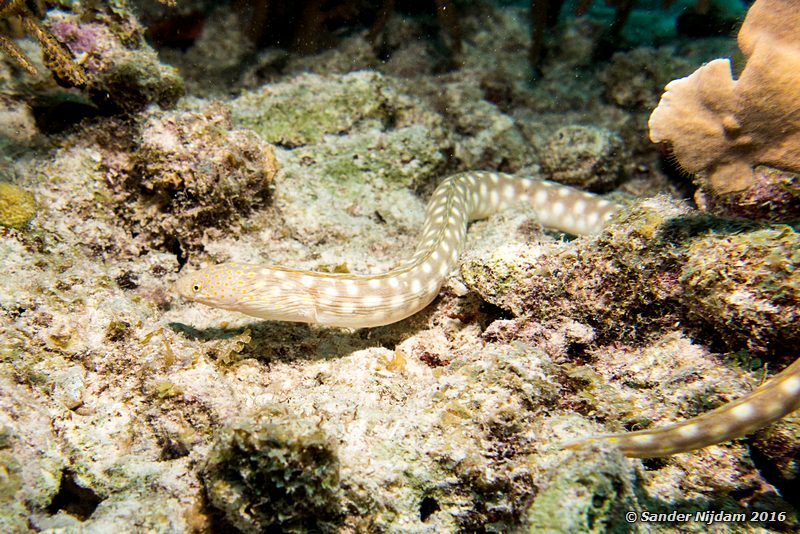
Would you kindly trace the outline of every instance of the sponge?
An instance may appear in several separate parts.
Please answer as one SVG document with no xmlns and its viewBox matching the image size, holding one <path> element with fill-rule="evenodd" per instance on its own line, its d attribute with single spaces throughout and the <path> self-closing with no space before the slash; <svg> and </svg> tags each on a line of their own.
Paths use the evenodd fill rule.
<svg viewBox="0 0 800 534">
<path fill-rule="evenodd" d="M 36 203 L 33 194 L 28 191 L 6 182 L 0 182 L 0 225 L 18 229 L 22 229 L 30 220 L 34 215 L 36 211 Z"/>
<path fill-rule="evenodd" d="M 719 195 L 744 190 L 754 184 L 753 166 L 760 164 L 800 173 L 800 31 L 800 3 L 796 0 L 756 0 L 747 15 L 738 36 L 738 45 L 748 60 L 738 80 L 733 80 L 730 59 L 716 59 L 704 65 L 689 76 L 670 82 L 649 121 L 651 141 L 670 143 L 679 164 L 690 173 L 706 172 L 712 189 Z"/>
</svg>

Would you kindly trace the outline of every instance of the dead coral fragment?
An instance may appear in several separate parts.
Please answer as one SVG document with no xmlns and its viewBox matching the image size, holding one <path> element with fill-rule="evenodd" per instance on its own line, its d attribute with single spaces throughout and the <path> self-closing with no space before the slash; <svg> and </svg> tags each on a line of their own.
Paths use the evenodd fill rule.
<svg viewBox="0 0 800 534">
<path fill-rule="evenodd" d="M 21 67 L 31 75 L 37 75 L 37 70 L 35 66 L 32 62 L 12 39 L 4 35 L 0 35 L 0 51 L 14 60 Z"/>
<path fill-rule="evenodd" d="M 527 316 L 539 321 L 552 320 L 554 311 L 595 328 L 600 338 L 624 339 L 677 322 L 675 298 L 681 291 L 673 267 L 681 249 L 667 229 L 670 220 L 685 213 L 682 207 L 657 199 L 620 213 L 615 223 L 596 236 L 578 239 L 568 244 L 556 243 L 541 247 L 527 247 L 509 251 L 500 250 L 465 262 L 461 270 L 465 283 L 485 300 L 516 315 Z"/>
<path fill-rule="evenodd" d="M 560 128 L 549 139 L 542 153 L 541 165 L 551 180 L 595 191 L 607 191 L 615 185 L 621 176 L 624 147 L 623 140 L 615 133 L 609 130 L 593 126 L 571 125 Z"/>
<path fill-rule="evenodd" d="M 242 215 L 263 203 L 269 193 L 267 187 L 278 167 L 272 147 L 261 141 L 255 133 L 245 130 L 232 130 L 228 109 L 220 105 L 211 105 L 202 113 L 179 112 L 154 114 L 142 127 L 140 143 L 132 149 L 133 171 L 124 182 L 122 193 L 133 207 L 122 214 L 136 233 L 156 247 L 174 246 L 176 238 L 184 249 L 199 249 L 204 234 L 219 229 L 229 234 Z"/>
<path fill-rule="evenodd" d="M 184 93 L 183 82 L 175 68 L 161 64 L 155 52 L 143 39 L 143 30 L 132 14 L 128 13 L 118 15 L 119 20 L 114 25 L 103 22 L 86 22 L 78 15 L 51 10 L 47 17 L 47 23 L 52 32 L 67 45 L 73 52 L 82 56 L 87 88 L 94 102 L 102 107 L 130 112 L 137 111 L 154 102 L 163 107 L 171 107 Z"/>
<path fill-rule="evenodd" d="M 224 513 L 227 520 L 242 532 L 284 532 L 333 531 L 341 512 L 339 481 L 339 463 L 333 444 L 313 422 L 287 414 L 277 407 L 274 414 L 266 412 L 234 420 L 223 430 L 209 458 L 209 462 L 203 473 L 203 479 L 211 504 Z"/>
<path fill-rule="evenodd" d="M 18 229 L 22 228 L 34 217 L 36 210 L 36 205 L 34 197 L 32 193 L 9 183 L 0 182 L 0 225 Z"/>
<path fill-rule="evenodd" d="M 800 13 L 794 0 L 757 0 L 750 9 L 738 36 L 739 46 L 747 58 L 747 63 L 738 80 L 732 79 L 730 59 L 719 59 L 709 62 L 687 77 L 669 82 L 658 106 L 650 117 L 650 136 L 653 142 L 669 142 L 679 162 L 689 172 L 707 171 L 710 188 L 720 194 L 743 190 L 754 184 L 753 166 L 759 163 L 791 171 L 800 171 L 800 35 L 796 30 L 800 23 Z"/>
<path fill-rule="evenodd" d="M 682 268 L 681 281 L 685 289 L 682 299 L 686 305 L 688 318 L 696 324 L 701 324 L 720 335 L 727 346 L 744 346 L 758 352 L 772 342 L 794 349 L 800 341 L 800 238 L 790 226 L 777 227 L 728 236 L 710 235 L 693 241 L 689 247 L 687 261 Z"/>
</svg>

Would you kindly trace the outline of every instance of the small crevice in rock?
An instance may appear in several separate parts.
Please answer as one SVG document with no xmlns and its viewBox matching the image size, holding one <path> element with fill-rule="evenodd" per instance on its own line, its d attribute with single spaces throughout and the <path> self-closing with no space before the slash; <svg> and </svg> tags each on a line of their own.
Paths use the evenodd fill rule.
<svg viewBox="0 0 800 534">
<path fill-rule="evenodd" d="M 425 522 L 429 519 L 431 515 L 440 510 L 440 507 L 436 499 L 430 496 L 425 496 L 420 502 L 419 506 L 420 520 Z"/>
<path fill-rule="evenodd" d="M 74 473 L 67 470 L 62 473 L 59 491 L 54 497 L 47 508 L 48 513 L 54 515 L 60 511 L 62 511 L 76 518 L 81 521 L 85 521 L 90 518 L 100 503 L 103 499 L 99 496 L 90 488 L 81 487 L 75 480 Z"/>
</svg>

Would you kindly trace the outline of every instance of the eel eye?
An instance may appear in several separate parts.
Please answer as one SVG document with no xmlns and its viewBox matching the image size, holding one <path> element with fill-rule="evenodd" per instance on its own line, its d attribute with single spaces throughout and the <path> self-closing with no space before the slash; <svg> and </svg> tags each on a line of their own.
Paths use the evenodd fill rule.
<svg viewBox="0 0 800 534">
<path fill-rule="evenodd" d="M 192 287 L 192 288 L 194 292 L 198 292 L 200 289 L 200 285 L 198 284 L 194 284 Z"/>
</svg>

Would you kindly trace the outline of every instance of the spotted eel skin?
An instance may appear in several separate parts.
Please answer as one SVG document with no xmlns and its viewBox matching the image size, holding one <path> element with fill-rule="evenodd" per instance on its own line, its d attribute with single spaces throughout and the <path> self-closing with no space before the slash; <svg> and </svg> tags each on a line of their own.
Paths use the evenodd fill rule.
<svg viewBox="0 0 800 534">
<path fill-rule="evenodd" d="M 643 458 L 665 456 L 691 451 L 746 435 L 782 418 L 800 407 L 800 359 L 746 396 L 697 417 L 668 426 L 628 433 L 597 436 L 565 445 L 566 448 L 574 448 L 598 441 L 606 441 L 613 444 L 626 456 Z"/>
<path fill-rule="evenodd" d="M 184 275 L 177 282 L 177 293 L 189 300 L 270 320 L 291 321 L 355 328 L 378 326 L 399 321 L 423 309 L 436 297 L 444 281 L 456 266 L 469 221 L 486 217 L 516 202 L 529 201 L 542 225 L 573 234 L 589 234 L 599 232 L 619 208 L 616 204 L 585 192 L 550 182 L 515 177 L 499 173 L 471 172 L 449 177 L 436 189 L 428 205 L 420 243 L 412 257 L 395 269 L 384 273 L 363 275 L 304 271 L 276 265 L 222 264 Z M 785 416 L 800 407 L 800 364 L 800 359 L 752 393 L 738 400 L 695 418 L 669 426 L 636 432 L 592 437 L 565 446 L 573 448 L 600 441 L 612 443 L 624 454 L 631 457 L 664 456 L 693 450 L 742 436 Z"/>
<path fill-rule="evenodd" d="M 360 328 L 389 324 L 413 315 L 428 305 L 437 295 L 443 282 L 455 267 L 464 242 L 469 221 L 486 217 L 516 202 L 529 200 L 543 225 L 574 234 L 584 234 L 598 232 L 618 209 L 615 204 L 578 190 L 550 182 L 518 178 L 498 173 L 472 172 L 449 177 L 436 189 L 428 205 L 421 240 L 413 256 L 396 269 L 380 274 L 363 275 L 310 272 L 272 265 L 222 264 L 184 276 L 177 283 L 177 291 L 185 298 L 212 306 L 240 312 L 265 319 L 313 323 L 331 326 Z"/>
</svg>

